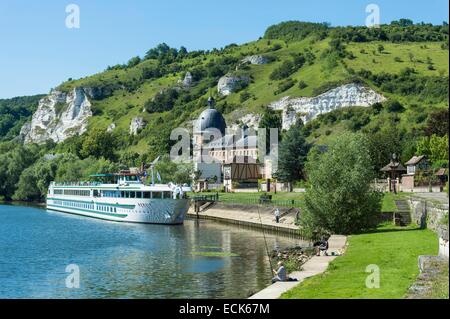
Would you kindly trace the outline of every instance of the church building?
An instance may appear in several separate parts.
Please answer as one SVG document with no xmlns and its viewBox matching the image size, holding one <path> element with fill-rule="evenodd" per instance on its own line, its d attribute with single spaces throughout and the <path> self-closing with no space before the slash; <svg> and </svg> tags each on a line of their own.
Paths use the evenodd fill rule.
<svg viewBox="0 0 450 319">
<path fill-rule="evenodd" d="M 201 190 L 210 187 L 216 187 L 220 184 L 224 185 L 226 191 L 231 191 L 237 182 L 242 187 L 257 187 L 258 179 L 262 178 L 264 174 L 264 165 L 261 165 L 258 160 L 258 148 L 257 137 L 255 133 L 249 134 L 249 129 L 245 126 L 237 132 L 232 131 L 228 129 L 224 118 L 220 112 L 214 108 L 215 101 L 211 96 L 208 100 L 208 108 L 202 112 L 198 119 L 194 121 L 193 132 L 193 143 L 194 169 L 201 173 L 198 185 L 197 190 Z"/>
</svg>

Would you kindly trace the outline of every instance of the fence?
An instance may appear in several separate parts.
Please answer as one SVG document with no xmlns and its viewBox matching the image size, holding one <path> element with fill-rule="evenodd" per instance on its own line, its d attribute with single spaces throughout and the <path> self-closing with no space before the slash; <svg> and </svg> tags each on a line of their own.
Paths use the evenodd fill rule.
<svg viewBox="0 0 450 319">
<path fill-rule="evenodd" d="M 303 201 L 299 200 L 281 200 L 283 199 L 262 200 L 259 196 L 249 197 L 224 197 L 219 195 L 218 201 L 223 203 L 234 204 L 258 205 L 272 206 L 289 207 L 294 207 L 298 208 L 302 206 Z"/>
</svg>

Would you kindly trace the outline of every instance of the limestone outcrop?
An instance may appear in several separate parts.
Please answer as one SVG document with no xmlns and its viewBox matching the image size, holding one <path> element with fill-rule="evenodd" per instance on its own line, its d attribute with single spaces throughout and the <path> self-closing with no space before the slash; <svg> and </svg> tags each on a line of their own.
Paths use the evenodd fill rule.
<svg viewBox="0 0 450 319">
<path fill-rule="evenodd" d="M 223 96 L 227 96 L 234 92 L 236 92 L 243 88 L 247 86 L 251 79 L 247 76 L 228 74 L 219 79 L 218 86 L 218 92 Z"/>
<path fill-rule="evenodd" d="M 112 123 L 108 126 L 107 131 L 108 132 L 110 133 L 113 132 L 116 127 L 116 124 L 114 123 Z"/>
<path fill-rule="evenodd" d="M 294 124 L 298 118 L 301 118 L 305 123 L 315 118 L 320 114 L 329 112 L 344 107 L 357 106 L 368 107 L 378 102 L 383 102 L 386 98 L 370 88 L 358 83 L 350 83 L 335 88 L 315 97 L 301 97 L 297 98 L 285 97 L 277 101 L 270 104 L 269 107 L 273 109 L 282 111 L 282 128 L 287 130 Z"/>
<path fill-rule="evenodd" d="M 194 81 L 193 78 L 192 74 L 189 72 L 187 72 L 182 82 L 182 86 L 185 88 L 190 88 L 193 84 Z"/>
<path fill-rule="evenodd" d="M 146 127 L 146 123 L 147 124 L 144 119 L 145 118 L 140 117 L 136 117 L 132 119 L 130 126 L 130 135 L 136 135 L 140 132 L 139 131 Z"/>
<path fill-rule="evenodd" d="M 33 115 L 31 122 L 27 123 L 22 127 L 20 136 L 23 138 L 24 143 L 43 143 L 48 140 L 52 140 L 57 143 L 61 142 L 70 137 L 78 134 L 82 134 L 86 131 L 89 118 L 92 116 L 91 103 L 84 88 L 75 88 L 69 92 L 64 92 L 53 89 L 49 95 L 40 100 L 37 110 Z"/>
<path fill-rule="evenodd" d="M 261 55 L 251 55 L 253 56 L 248 56 L 243 59 L 242 62 L 243 63 L 247 63 L 255 65 L 263 65 L 269 63 L 269 59 L 268 58 Z"/>
</svg>

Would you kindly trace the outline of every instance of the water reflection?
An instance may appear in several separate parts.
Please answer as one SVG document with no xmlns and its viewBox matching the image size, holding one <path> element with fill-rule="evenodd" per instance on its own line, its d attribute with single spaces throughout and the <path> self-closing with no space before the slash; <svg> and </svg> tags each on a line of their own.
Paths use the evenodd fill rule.
<svg viewBox="0 0 450 319">
<path fill-rule="evenodd" d="M 212 298 L 246 298 L 251 293 L 263 288 L 269 284 L 271 275 L 265 249 L 264 238 L 261 232 L 208 221 L 187 220 L 184 226 L 164 226 L 115 223 L 47 211 L 30 207 L 0 206 L 0 216 L 3 221 L 0 225 L 0 294 L 3 298 Z M 67 264 L 78 264 L 81 274 L 80 289 L 65 289 L 66 269 Z M 269 247 L 284 247 L 308 244 L 297 239 L 270 234 L 266 236 Z M 199 251 L 220 253 L 220 257 L 210 257 L 192 254 Z"/>
</svg>

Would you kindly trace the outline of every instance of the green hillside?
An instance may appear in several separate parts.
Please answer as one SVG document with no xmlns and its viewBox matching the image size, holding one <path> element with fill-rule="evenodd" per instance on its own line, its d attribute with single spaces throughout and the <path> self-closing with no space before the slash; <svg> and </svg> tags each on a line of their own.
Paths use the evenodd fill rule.
<svg viewBox="0 0 450 319">
<path fill-rule="evenodd" d="M 217 107 L 226 117 L 228 124 L 238 123 L 241 116 L 249 112 L 262 112 L 264 106 L 285 96 L 314 96 L 343 83 L 354 81 L 362 81 L 387 97 L 399 101 L 406 109 L 400 116 L 399 127 L 405 126 L 406 131 L 421 129 L 426 119 L 426 115 L 434 109 L 448 106 L 448 26 L 412 25 L 405 21 L 383 26 L 379 32 L 386 35 L 369 38 L 357 35 L 355 42 L 346 38 L 365 32 L 365 28 L 331 28 L 325 25 L 295 22 L 285 23 L 269 28 L 264 37 L 256 41 L 238 46 L 233 44 L 219 50 L 188 52 L 183 49 L 178 50 L 162 45 L 149 51 L 144 58 L 132 58 L 128 64 L 110 67 L 104 72 L 88 77 L 63 83 L 59 88 L 65 90 L 80 86 L 102 88 L 109 93 L 94 102 L 94 116 L 91 120 L 90 127 L 103 128 L 114 122 L 117 126 L 118 136 L 123 136 L 123 152 L 129 151 L 154 156 L 169 149 L 168 137 L 172 128 L 179 126 L 189 127 L 189 123 L 205 108 L 205 101 L 209 94 L 214 94 L 217 101 Z M 142 112 L 146 105 L 158 92 L 174 87 L 187 71 L 191 72 L 196 80 L 195 85 L 190 89 L 179 93 L 176 98 L 165 105 L 166 112 Z M 250 76 L 251 82 L 246 88 L 227 97 L 218 97 L 216 87 L 218 79 L 229 72 Z M 314 128 L 309 140 L 324 143 L 331 137 L 347 129 L 341 122 Z M 134 138 L 126 137 L 131 119 L 139 115 L 146 119 L 150 125 Z M 271 79 L 271 74 L 300 55 L 300 67 L 296 66 L 280 79 Z M 271 62 L 265 65 L 241 65 L 240 61 L 247 56 L 256 54 L 266 56 Z M 376 120 L 371 113 L 369 122 Z M 387 116 L 383 114 L 375 117 Z"/>
<path fill-rule="evenodd" d="M 16 97 L 11 99 L 0 99 L 0 141 L 5 140 L 9 140 L 13 138 L 18 135 L 23 124 L 30 119 L 33 113 L 37 108 L 39 100 L 45 96 L 43 95 L 37 95 L 33 96 Z"/>
<path fill-rule="evenodd" d="M 449 74 L 448 25 L 413 24 L 410 20 L 402 19 L 374 29 L 363 27 L 333 27 L 323 24 L 290 21 L 269 27 L 263 37 L 256 41 L 240 45 L 232 44 L 220 49 L 188 52 L 185 48 L 175 49 L 163 44 L 151 49 L 142 57 L 135 57 L 125 64 L 108 67 L 105 71 L 91 76 L 62 83 L 57 89 L 68 91 L 76 87 L 91 87 L 100 92 L 92 102 L 94 115 L 90 120 L 87 134 L 71 138 L 56 146 L 47 142 L 46 151 L 72 154 L 80 159 L 105 156 L 113 162 L 128 165 L 137 165 L 143 161 L 148 162 L 161 154 L 168 154 L 171 146 L 170 133 L 174 127 L 190 128 L 192 121 L 205 109 L 208 96 L 213 95 L 217 102 L 216 108 L 223 113 L 229 125 L 239 122 L 242 116 L 249 113 L 265 113 L 267 104 L 285 97 L 316 96 L 345 83 L 356 82 L 364 83 L 389 99 L 384 103 L 370 108 L 356 107 L 337 110 L 320 116 L 306 125 L 304 129 L 308 141 L 317 145 L 323 145 L 345 131 L 361 131 L 372 136 L 375 142 L 382 141 L 375 156 L 377 165 L 384 163 L 394 151 L 400 153 L 403 161 L 414 153 L 421 138 L 435 134 L 441 137 L 448 126 L 448 78 Z M 250 83 L 242 86 L 240 90 L 226 97 L 218 96 L 217 85 L 219 78 L 228 73 L 250 77 Z M 112 134 L 101 135 L 102 140 L 113 152 L 102 153 L 102 148 L 90 147 L 98 138 L 98 132 L 107 128 L 113 122 L 117 126 Z M 149 125 L 136 136 L 130 136 L 129 127 L 132 117 L 143 116 Z M 270 62 L 263 65 L 242 64 L 242 59 L 251 55 L 262 55 Z M 194 84 L 188 89 L 178 89 L 187 71 L 194 77 Z M 441 121 L 442 126 L 435 126 L 436 121 Z M 7 151 L 11 146 L 2 146 Z"/>
</svg>

